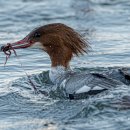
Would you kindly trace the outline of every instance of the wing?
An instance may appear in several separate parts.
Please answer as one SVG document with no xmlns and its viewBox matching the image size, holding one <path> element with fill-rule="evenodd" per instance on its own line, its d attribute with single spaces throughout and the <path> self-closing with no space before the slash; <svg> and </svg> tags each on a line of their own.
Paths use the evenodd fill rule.
<svg viewBox="0 0 130 130">
<path fill-rule="evenodd" d="M 106 90 L 113 88 L 119 85 L 122 85 L 122 83 L 118 81 L 107 77 L 102 74 L 93 73 L 91 74 L 86 74 L 80 73 L 82 74 L 76 74 L 69 77 L 68 80 L 66 80 L 65 88 L 66 92 L 67 93 L 73 98 L 72 96 L 74 95 L 78 97 L 82 97 L 90 95 L 94 95 L 103 91 Z"/>
</svg>

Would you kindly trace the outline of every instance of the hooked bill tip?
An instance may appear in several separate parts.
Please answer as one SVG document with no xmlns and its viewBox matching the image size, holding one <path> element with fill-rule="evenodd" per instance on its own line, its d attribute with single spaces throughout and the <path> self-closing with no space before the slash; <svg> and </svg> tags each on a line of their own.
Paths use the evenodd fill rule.
<svg viewBox="0 0 130 130">
<path fill-rule="evenodd" d="M 3 46 L 1 46 L 0 49 L 0 51 L 3 51 L 5 47 Z"/>
<path fill-rule="evenodd" d="M 8 51 L 10 46 L 8 45 L 3 45 L 0 47 L 0 51 Z"/>
</svg>

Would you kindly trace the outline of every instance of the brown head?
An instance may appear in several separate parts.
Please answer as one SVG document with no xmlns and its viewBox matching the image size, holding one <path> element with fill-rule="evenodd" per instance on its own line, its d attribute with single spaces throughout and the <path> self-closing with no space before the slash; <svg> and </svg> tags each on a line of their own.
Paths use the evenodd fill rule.
<svg viewBox="0 0 130 130">
<path fill-rule="evenodd" d="M 53 23 L 55 24 L 50 24 L 37 28 L 30 33 L 23 39 L 22 40 L 11 44 L 14 49 L 25 48 L 38 45 L 38 46 L 48 53 L 51 59 L 52 63 L 52 67 L 58 66 L 62 65 L 61 66 L 67 67 L 69 66 L 69 62 L 73 56 L 74 55 L 78 56 L 80 54 L 87 52 L 89 46 L 81 36 L 71 28 L 63 24 L 59 23 Z"/>
</svg>

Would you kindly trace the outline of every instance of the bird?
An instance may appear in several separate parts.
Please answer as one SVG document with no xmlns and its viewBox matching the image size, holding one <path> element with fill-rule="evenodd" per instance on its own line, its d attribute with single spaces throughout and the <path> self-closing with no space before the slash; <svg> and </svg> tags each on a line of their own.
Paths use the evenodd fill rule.
<svg viewBox="0 0 130 130">
<path fill-rule="evenodd" d="M 6 52 L 10 49 L 19 49 L 31 47 L 39 48 L 46 52 L 49 56 L 51 61 L 51 68 L 49 72 L 49 77 L 51 81 L 55 86 L 57 88 L 61 90 L 60 95 L 64 96 L 70 99 L 80 99 L 87 98 L 92 95 L 95 95 L 123 84 L 123 83 L 119 81 L 101 73 L 75 72 L 77 71 L 72 70 L 70 66 L 70 62 L 74 56 L 80 57 L 79 56 L 89 52 L 89 48 L 90 48 L 89 42 L 82 37 L 79 33 L 72 28 L 64 24 L 60 23 L 52 23 L 50 24 L 44 25 L 36 28 L 29 33 L 25 38 L 16 42 L 10 43 L 1 47 L 1 50 Z"/>
</svg>

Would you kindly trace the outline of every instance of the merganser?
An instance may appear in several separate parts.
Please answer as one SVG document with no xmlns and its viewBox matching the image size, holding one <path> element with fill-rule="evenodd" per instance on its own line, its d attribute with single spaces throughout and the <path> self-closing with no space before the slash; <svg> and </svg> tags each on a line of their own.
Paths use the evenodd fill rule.
<svg viewBox="0 0 130 130">
<path fill-rule="evenodd" d="M 39 27 L 35 29 L 31 32 L 23 39 L 17 42 L 11 43 L 10 44 L 13 49 L 27 48 L 28 47 L 36 46 L 41 49 L 45 51 L 50 57 L 51 61 L 51 69 L 49 72 L 49 77 L 52 82 L 56 86 L 60 86 L 60 88 L 63 92 L 63 95 L 71 99 L 79 99 L 88 97 L 90 95 L 94 95 L 101 92 L 123 84 L 119 81 L 111 78 L 105 75 L 96 73 L 78 72 L 74 72 L 74 71 L 70 69 L 70 65 L 69 64 L 71 60 L 74 55 L 78 56 L 81 54 L 87 53 L 88 51 L 89 46 L 88 42 L 83 39 L 81 35 L 76 32 L 75 30 L 68 26 L 60 23 L 53 23 L 55 24 L 50 24 Z M 8 51 L 8 44 L 0 48 L 4 51 Z"/>
</svg>

